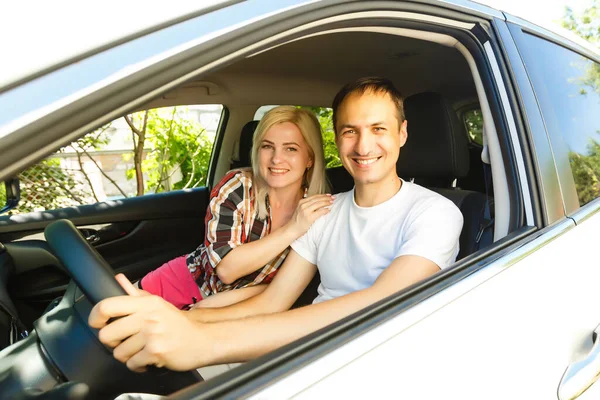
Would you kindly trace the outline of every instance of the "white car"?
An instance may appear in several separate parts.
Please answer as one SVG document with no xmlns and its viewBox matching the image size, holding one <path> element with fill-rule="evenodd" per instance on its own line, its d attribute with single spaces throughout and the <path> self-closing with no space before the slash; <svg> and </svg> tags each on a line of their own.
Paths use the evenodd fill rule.
<svg viewBox="0 0 600 400">
<path fill-rule="evenodd" d="M 124 392 L 160 393 L 174 399 L 238 398 L 271 399 L 289 398 L 542 399 L 599 398 L 600 385 L 593 385 L 600 372 L 600 260 L 598 253 L 600 222 L 600 52 L 590 45 L 569 39 L 505 13 L 469 1 L 251 1 L 217 2 L 131 25 L 122 35 L 105 40 L 97 34 L 76 49 L 56 45 L 51 57 L 29 60 L 5 58 L 0 84 L 0 178 L 7 186 L 0 194 L 7 206 L 0 218 L 0 335 L 4 349 L 0 354 L 0 398 L 61 398 L 65 381 L 87 384 L 90 398 L 112 398 Z M 202 241 L 209 190 L 231 167 L 247 165 L 253 127 L 267 105 L 287 104 L 315 107 L 326 127 L 328 108 L 337 90 L 349 80 L 374 75 L 390 78 L 405 96 L 409 138 L 398 163 L 398 174 L 449 197 L 461 209 L 465 222 L 460 241 L 461 251 L 455 265 L 366 309 L 284 347 L 204 382 L 196 372 L 180 373 L 158 370 L 136 375 L 114 360 L 85 322 L 92 303 L 119 292 L 109 266 L 135 280 L 175 256 L 190 252 Z M 189 166 L 169 160 L 168 175 L 153 176 L 147 163 L 137 171 L 127 140 L 141 137 L 124 125 L 124 115 L 159 115 L 158 109 L 175 111 L 174 105 L 201 124 L 208 134 L 194 155 L 203 153 L 202 179 L 181 183 Z M 327 148 L 330 182 L 337 193 L 352 188 L 352 180 L 335 161 L 335 150 Z M 152 140 L 141 144 L 135 156 L 155 160 L 167 127 L 153 124 Z M 113 136 L 102 144 L 80 141 L 106 131 Z M 314 298 L 314 281 L 296 305 L 308 304 Z M 92 251 L 65 219 L 73 223 L 96 251 Z M 89 31 L 71 31 L 73 36 L 84 40 Z"/>
</svg>

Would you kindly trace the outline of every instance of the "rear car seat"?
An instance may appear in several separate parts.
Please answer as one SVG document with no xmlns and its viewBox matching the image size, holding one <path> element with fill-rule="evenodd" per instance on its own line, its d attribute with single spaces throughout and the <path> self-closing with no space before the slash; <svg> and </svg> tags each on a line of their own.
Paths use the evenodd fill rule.
<svg viewBox="0 0 600 400">
<path fill-rule="evenodd" d="M 245 124 L 242 129 L 240 135 L 239 144 L 238 159 L 231 162 L 231 169 L 247 167 L 251 167 L 251 153 L 253 136 L 257 126 L 259 122 L 258 120 L 253 120 Z"/>
</svg>

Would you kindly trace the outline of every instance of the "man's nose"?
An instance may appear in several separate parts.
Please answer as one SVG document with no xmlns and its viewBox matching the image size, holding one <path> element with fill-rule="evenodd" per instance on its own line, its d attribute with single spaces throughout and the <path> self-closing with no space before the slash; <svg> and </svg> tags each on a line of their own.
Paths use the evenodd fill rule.
<svg viewBox="0 0 600 400">
<path fill-rule="evenodd" d="M 356 144 L 355 145 L 355 150 L 357 154 L 363 156 L 367 155 L 372 152 L 373 148 L 374 138 L 370 132 L 366 131 L 361 131 L 358 135 Z"/>
</svg>

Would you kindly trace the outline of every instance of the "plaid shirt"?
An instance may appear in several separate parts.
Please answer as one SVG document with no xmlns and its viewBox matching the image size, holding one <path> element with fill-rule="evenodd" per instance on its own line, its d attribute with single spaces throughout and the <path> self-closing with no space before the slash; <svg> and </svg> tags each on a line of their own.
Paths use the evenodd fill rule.
<svg viewBox="0 0 600 400">
<path fill-rule="evenodd" d="M 205 241 L 193 252 L 186 257 L 187 265 L 204 297 L 220 292 L 271 282 L 279 268 L 289 252 L 289 247 L 260 269 L 227 285 L 220 280 L 215 270 L 221 260 L 233 249 L 246 243 L 258 240 L 270 233 L 271 227 L 271 220 L 270 215 L 264 220 L 258 219 L 252 199 L 253 195 L 251 173 L 247 171 L 232 171 L 227 174 L 211 192 L 211 197 L 205 221 Z"/>
</svg>

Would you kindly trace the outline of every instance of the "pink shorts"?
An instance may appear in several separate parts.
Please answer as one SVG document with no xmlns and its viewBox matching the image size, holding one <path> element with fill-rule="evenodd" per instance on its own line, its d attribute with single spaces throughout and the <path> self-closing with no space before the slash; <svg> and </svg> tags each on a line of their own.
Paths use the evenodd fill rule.
<svg viewBox="0 0 600 400">
<path fill-rule="evenodd" d="M 202 296 L 198 287 L 187 267 L 186 256 L 182 256 L 167 262 L 157 269 L 149 273 L 141 279 L 140 284 L 141 288 L 150 293 L 161 297 L 181 309 L 188 305 L 193 304 L 201 300 Z"/>
</svg>

